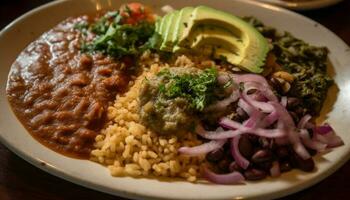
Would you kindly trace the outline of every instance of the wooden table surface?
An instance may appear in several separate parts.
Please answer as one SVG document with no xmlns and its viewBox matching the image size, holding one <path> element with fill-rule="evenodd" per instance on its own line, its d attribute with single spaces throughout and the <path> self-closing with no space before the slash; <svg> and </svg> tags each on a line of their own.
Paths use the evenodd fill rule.
<svg viewBox="0 0 350 200">
<path fill-rule="evenodd" d="M 82 199 L 85 200 L 115 200 L 123 198 L 113 196 L 94 191 L 63 180 L 42 171 L 23 160 L 11 152 L 4 146 L 0 142 L 0 200 L 67 200 L 71 199 L 78 200 Z M 335 173 L 326 179 L 312 187 L 282 199 L 287 200 L 292 200 L 323 199 L 327 200 L 331 199 L 335 200 L 350 199 L 350 191 L 349 187 L 350 173 L 350 162 L 348 162 Z M 350 46 L 350 0 L 343 0 L 345 1 L 333 7 L 312 11 L 302 12 L 301 14 L 305 15 L 321 23 L 335 33 Z M 13 20 L 24 13 L 40 5 L 50 1 L 51 0 L 0 0 L 0 30 Z"/>
</svg>

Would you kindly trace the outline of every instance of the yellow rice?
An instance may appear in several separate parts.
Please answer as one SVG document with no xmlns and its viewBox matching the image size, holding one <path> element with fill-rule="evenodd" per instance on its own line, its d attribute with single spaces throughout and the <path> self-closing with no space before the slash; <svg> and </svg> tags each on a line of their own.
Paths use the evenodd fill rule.
<svg viewBox="0 0 350 200">
<path fill-rule="evenodd" d="M 138 112 L 139 106 L 139 101 L 138 99 L 140 88 L 144 79 L 157 73 L 163 67 L 169 65 L 161 63 L 157 57 L 153 57 L 144 54 L 143 63 L 144 72 L 133 82 L 129 91 L 122 95 L 118 95 L 114 105 L 108 108 L 108 113 L 109 125 L 101 131 L 101 134 L 96 137 L 95 148 L 91 153 L 91 160 L 92 160 L 107 166 L 112 176 L 131 176 L 135 177 L 146 176 L 171 177 L 180 177 L 192 182 L 196 181 L 199 176 L 200 167 L 204 162 L 204 156 L 191 157 L 180 155 L 177 151 L 178 148 L 184 146 L 195 146 L 202 143 L 194 133 L 188 133 L 182 138 L 173 135 L 169 136 L 161 136 L 151 131 L 141 124 Z M 182 56 L 176 60 L 175 65 L 192 65 L 191 61 L 187 58 Z"/>
</svg>

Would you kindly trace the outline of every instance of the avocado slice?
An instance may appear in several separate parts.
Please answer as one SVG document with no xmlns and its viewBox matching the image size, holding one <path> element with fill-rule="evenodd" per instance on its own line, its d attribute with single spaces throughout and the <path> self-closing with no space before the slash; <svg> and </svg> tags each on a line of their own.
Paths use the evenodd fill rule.
<svg viewBox="0 0 350 200">
<path fill-rule="evenodd" d="M 169 20 L 168 20 L 171 15 L 171 13 L 168 14 L 163 17 L 162 18 L 160 22 L 158 33 L 162 36 L 163 40 L 164 40 L 165 35 L 167 31 Z"/>
<path fill-rule="evenodd" d="M 180 11 L 178 20 L 176 21 L 174 34 L 173 35 L 173 44 L 174 42 L 173 52 L 175 52 L 181 48 L 177 45 L 179 38 L 182 34 L 186 27 L 187 29 L 188 25 L 188 21 L 191 19 L 191 15 L 194 9 L 193 7 L 185 7 L 180 10 Z"/>
<path fill-rule="evenodd" d="M 161 19 L 163 18 L 157 18 L 155 24 L 155 32 L 159 33 L 160 31 L 160 25 L 162 20 Z"/>
<path fill-rule="evenodd" d="M 172 40 L 172 41 L 174 44 L 177 43 L 178 38 L 179 34 L 179 33 L 183 32 L 183 31 L 186 27 L 186 22 L 190 17 L 191 14 L 194 9 L 193 7 L 185 7 L 180 10 L 180 11 L 177 19 L 175 23 L 175 29 L 173 33 Z"/>
<path fill-rule="evenodd" d="M 244 70 L 256 73 L 261 73 L 263 70 L 264 63 L 269 50 L 267 40 L 253 27 L 241 19 L 228 13 L 221 11 L 205 6 L 199 6 L 194 9 L 190 15 L 190 18 L 186 21 L 187 25 L 182 32 L 179 32 L 179 37 L 177 45 L 183 48 L 187 48 L 192 45 L 191 35 L 195 32 L 198 27 L 204 26 L 208 26 L 219 27 L 228 31 L 234 38 L 238 38 L 239 41 L 242 41 L 243 45 L 237 46 L 242 52 L 240 55 L 241 59 L 231 59 L 226 56 L 234 55 L 234 53 L 229 54 L 225 51 L 221 50 L 217 52 L 225 52 L 223 56 L 225 56 L 230 63 L 236 65 Z"/>
<path fill-rule="evenodd" d="M 165 19 L 163 19 L 168 21 L 166 22 L 165 23 L 165 30 L 166 30 L 163 36 L 163 40 L 161 45 L 160 50 L 167 51 L 171 51 L 172 49 L 173 44 L 172 43 L 173 33 L 175 29 L 175 28 L 173 25 L 175 21 L 177 21 L 178 16 L 179 18 L 179 12 L 181 11 L 175 11 L 173 12 L 168 14 L 169 16 Z"/>
<path fill-rule="evenodd" d="M 162 38 L 160 50 L 171 52 L 188 52 L 194 50 L 201 54 L 208 53 L 216 58 L 220 58 L 224 57 L 230 63 L 244 70 L 255 73 L 262 73 L 265 60 L 269 49 L 267 40 L 253 27 L 249 24 L 241 19 L 228 13 L 205 6 L 200 6 L 196 7 L 186 7 L 178 11 L 165 15 L 158 26 L 156 23 L 156 32 L 160 34 Z"/>
<path fill-rule="evenodd" d="M 191 35 L 191 39 L 189 39 L 191 44 L 191 48 L 197 48 L 195 47 L 199 45 L 197 44 L 213 41 L 210 43 L 224 47 L 226 47 L 230 50 L 235 54 L 240 54 L 245 45 L 243 41 L 239 38 L 238 38 L 233 35 L 228 31 L 225 29 L 215 26 L 201 26 L 196 29 Z"/>
</svg>

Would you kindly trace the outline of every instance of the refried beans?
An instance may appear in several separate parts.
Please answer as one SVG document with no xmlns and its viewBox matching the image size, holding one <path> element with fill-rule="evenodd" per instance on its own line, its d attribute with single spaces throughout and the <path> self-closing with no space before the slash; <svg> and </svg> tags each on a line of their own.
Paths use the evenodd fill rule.
<svg viewBox="0 0 350 200">
<path fill-rule="evenodd" d="M 80 53 L 80 40 L 83 33 L 73 27 L 76 23 L 93 21 L 93 17 L 85 15 L 80 17 L 67 19 L 49 31 L 45 33 L 38 39 L 29 45 L 19 56 L 13 64 L 9 76 L 7 90 L 8 98 L 13 110 L 28 131 L 41 143 L 56 151 L 75 158 L 88 158 L 96 136 L 105 123 L 107 107 L 113 102 L 117 93 L 125 90 L 131 76 L 120 69 L 125 65 L 110 57 L 98 53 L 91 55 Z"/>
</svg>

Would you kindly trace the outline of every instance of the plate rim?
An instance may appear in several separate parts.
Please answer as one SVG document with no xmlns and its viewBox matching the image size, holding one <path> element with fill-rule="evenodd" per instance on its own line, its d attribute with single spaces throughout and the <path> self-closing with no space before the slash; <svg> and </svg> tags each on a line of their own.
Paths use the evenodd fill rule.
<svg viewBox="0 0 350 200">
<path fill-rule="evenodd" d="M 25 160 L 36 167 L 44 171 L 57 177 L 81 186 L 94 190 L 107 193 L 113 195 L 117 195 L 122 197 L 136 199 L 164 199 L 164 196 L 156 196 L 149 194 L 133 192 L 129 192 L 124 190 L 118 189 L 116 194 L 116 189 L 112 190 L 106 187 L 97 184 L 91 181 L 86 181 L 66 172 L 62 169 L 56 167 L 44 161 L 37 157 L 30 156 L 30 153 L 27 153 L 16 147 L 11 145 L 5 138 L 4 139 L 1 131 L 0 134 L 0 142 L 13 152 L 18 156 Z M 267 195 L 274 198 L 285 196 L 299 191 L 306 188 L 310 187 L 332 174 L 347 162 L 350 158 L 350 154 L 346 155 L 339 161 L 337 166 L 330 169 L 324 172 L 323 176 L 318 176 L 301 184 L 298 186 L 291 189 L 288 188 L 283 190 L 279 190 L 279 195 L 275 191 L 274 195 L 269 194 L 265 194 L 261 196 L 251 196 L 257 198 L 266 198 Z M 71 0 L 55 0 L 57 1 L 50 2 L 33 9 L 27 12 L 14 20 L 4 28 L 0 32 L 0 38 L 14 27 L 18 23 L 24 20 L 28 17 L 40 11 L 60 4 Z M 256 5 L 263 8 L 261 9 L 270 9 L 277 10 L 280 12 L 286 13 L 294 17 L 298 17 L 304 20 L 318 24 L 316 21 L 294 12 L 286 9 L 273 6 L 260 2 L 240 0 L 235 0 L 243 3 Z M 350 47 L 343 40 L 334 33 L 327 28 L 320 24 L 318 25 L 325 30 L 329 34 L 336 38 L 348 47 Z M 180 198 L 183 199 L 188 199 L 186 198 Z"/>
<path fill-rule="evenodd" d="M 310 10 L 323 8 L 334 5 L 344 0 L 317 0 L 309 2 L 287 2 L 279 0 L 256 0 L 264 3 L 268 3 L 273 4 L 279 6 L 283 6 L 283 7 L 295 10 L 303 11 L 304 10 Z"/>
</svg>

